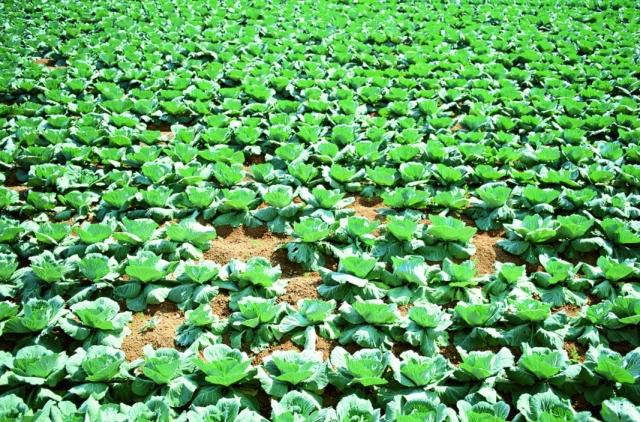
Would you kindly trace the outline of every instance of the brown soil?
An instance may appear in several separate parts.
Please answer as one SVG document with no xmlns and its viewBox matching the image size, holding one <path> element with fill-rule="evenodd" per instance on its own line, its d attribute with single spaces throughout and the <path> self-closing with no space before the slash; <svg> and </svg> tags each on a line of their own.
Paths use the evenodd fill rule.
<svg viewBox="0 0 640 422">
<path fill-rule="evenodd" d="M 265 391 L 260 388 L 259 387 L 257 393 L 255 396 L 256 400 L 258 401 L 260 413 L 261 415 L 270 416 L 272 412 L 271 401 L 272 397 L 268 395 Z"/>
<path fill-rule="evenodd" d="M 375 197 L 368 199 L 358 195 L 348 195 L 348 197 L 354 197 L 355 201 L 347 207 L 355 210 L 354 216 L 364 217 L 371 221 L 377 220 L 383 222 L 385 221 L 385 217 L 377 212 L 379 209 L 384 208 L 382 205 L 382 199 L 379 197 Z"/>
<path fill-rule="evenodd" d="M 184 320 L 183 313 L 171 302 L 167 302 L 157 305 L 149 305 L 144 312 L 134 313 L 132 321 L 127 326 L 132 330 L 131 334 L 124 339 L 121 350 L 125 352 L 127 361 L 132 361 L 143 356 L 142 350 L 145 345 L 151 344 L 155 349 L 165 347 L 183 350 L 174 344 L 174 340 L 176 329 Z M 140 330 L 152 317 L 158 317 L 159 321 L 156 327 L 145 330 L 141 333 Z"/>
<path fill-rule="evenodd" d="M 323 361 L 329 359 L 332 351 L 335 347 L 339 346 L 339 342 L 336 340 L 330 340 L 320 336 L 317 336 L 316 343 L 316 350 L 323 352 Z"/>
<path fill-rule="evenodd" d="M 572 396 L 571 397 L 571 405 L 575 411 L 580 412 L 586 411 L 591 412 L 592 416 L 596 417 L 600 414 L 600 410 L 598 406 L 595 406 L 588 402 L 583 394 L 577 394 Z"/>
<path fill-rule="evenodd" d="M 325 389 L 321 397 L 322 399 L 322 405 L 324 408 L 335 407 L 340 400 L 344 395 L 344 394 L 338 391 L 333 385 L 329 384 Z"/>
<path fill-rule="evenodd" d="M 160 135 L 165 137 L 169 140 L 173 140 L 175 138 L 175 134 L 173 133 L 171 129 L 171 125 L 167 124 L 158 125 L 148 124 L 147 126 L 147 130 L 152 131 L 158 131 L 162 134 Z M 157 145 L 163 144 L 165 144 L 161 142 Z"/>
<path fill-rule="evenodd" d="M 609 347 L 612 350 L 622 355 L 622 356 L 626 356 L 629 353 L 635 349 L 635 347 L 631 344 L 628 342 L 625 341 L 621 342 L 610 342 Z"/>
<path fill-rule="evenodd" d="M 408 305 L 398 306 L 398 310 L 403 317 L 405 317 L 408 313 L 409 309 L 414 305 L 410 304 Z"/>
<path fill-rule="evenodd" d="M 411 350 L 420 354 L 420 351 L 418 347 L 413 346 L 407 342 L 395 341 L 391 349 L 391 352 L 397 357 L 399 357 L 403 352 Z"/>
<path fill-rule="evenodd" d="M 459 353 L 453 344 L 449 344 L 449 345 L 440 349 L 440 354 L 444 357 L 449 360 L 450 363 L 457 367 L 459 366 L 462 361 L 462 359 Z"/>
<path fill-rule="evenodd" d="M 552 309 L 552 313 L 554 314 L 560 312 L 564 310 L 568 316 L 572 317 L 576 317 L 582 308 L 573 304 L 566 304 L 561 307 Z"/>
<path fill-rule="evenodd" d="M 10 170 L 8 171 L 2 171 L 5 177 L 5 181 L 4 186 L 10 190 L 21 192 L 28 190 L 30 188 L 27 186 L 22 184 L 17 178 L 15 170 Z"/>
<path fill-rule="evenodd" d="M 262 155 L 249 155 L 245 156 L 245 165 L 249 167 L 252 165 L 261 164 L 267 163 L 266 162 L 266 158 L 264 154 L 260 154 Z"/>
<path fill-rule="evenodd" d="M 461 122 L 457 122 L 454 126 L 449 129 L 451 133 L 452 132 L 455 132 L 464 128 L 463 127 L 460 123 Z"/>
<path fill-rule="evenodd" d="M 231 310 L 229 306 L 230 297 L 228 293 L 224 290 L 220 290 L 218 295 L 209 303 L 213 311 L 219 318 L 224 319 L 228 318 L 231 314 Z"/>
<path fill-rule="evenodd" d="M 478 231 L 471 241 L 476 247 L 476 253 L 471 259 L 477 259 L 476 266 L 481 274 L 493 274 L 495 270 L 494 265 L 496 261 L 507 263 L 513 263 L 517 265 L 525 265 L 526 263 L 521 257 L 510 254 L 496 243 L 504 237 L 504 231 L 498 231 L 484 232 Z"/>
<path fill-rule="evenodd" d="M 211 248 L 204 253 L 204 258 L 220 264 L 226 264 L 232 259 L 239 259 L 244 261 L 257 256 L 268 258 L 273 265 L 281 264 L 283 277 L 292 277 L 304 275 L 304 271 L 301 266 L 288 260 L 286 249 L 276 250 L 277 246 L 292 240 L 289 236 L 271 233 L 264 225 L 257 228 L 251 228 L 244 226 L 233 228 L 229 226 L 215 226 L 218 237 L 211 242 Z"/>
<path fill-rule="evenodd" d="M 577 356 L 576 360 L 580 363 L 584 362 L 587 351 L 587 347 L 577 342 L 569 341 L 571 342 L 565 342 L 564 346 L 564 350 L 566 350 L 568 354 L 570 359 L 574 358 Z"/>
<path fill-rule="evenodd" d="M 42 58 L 40 59 L 34 60 L 34 63 L 39 65 L 43 65 L 51 69 L 64 68 L 68 68 L 68 66 L 55 66 L 56 61 L 51 59 Z"/>
<path fill-rule="evenodd" d="M 303 276 L 290 279 L 286 287 L 286 293 L 277 300 L 277 303 L 282 302 L 286 302 L 293 306 L 297 305 L 298 300 L 303 299 L 322 299 L 318 292 L 317 288 L 322 282 L 318 272 L 308 272 Z"/>
<path fill-rule="evenodd" d="M 596 252 L 592 251 L 592 252 L 581 253 L 580 257 L 578 258 L 569 259 L 568 261 L 572 263 L 574 265 L 576 265 L 580 263 L 585 263 L 592 266 L 597 266 L 597 261 L 600 255 Z"/>
<path fill-rule="evenodd" d="M 283 351 L 294 350 L 299 352 L 302 350 L 299 346 L 292 342 L 290 337 L 287 336 L 282 338 L 279 342 L 256 354 L 253 353 L 248 350 L 249 344 L 243 343 L 243 349 L 253 361 L 252 364 L 255 366 L 261 365 L 263 361 L 267 356 L 271 356 L 275 351 Z"/>
</svg>

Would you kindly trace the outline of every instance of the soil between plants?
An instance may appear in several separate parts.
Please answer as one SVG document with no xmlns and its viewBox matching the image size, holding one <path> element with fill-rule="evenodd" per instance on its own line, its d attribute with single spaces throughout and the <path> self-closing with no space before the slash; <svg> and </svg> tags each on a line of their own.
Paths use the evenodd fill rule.
<svg viewBox="0 0 640 422">
<path fill-rule="evenodd" d="M 145 355 L 142 350 L 145 345 L 150 344 L 155 349 L 166 347 L 173 348 L 181 351 L 184 350 L 175 344 L 176 329 L 184 320 L 184 315 L 173 302 L 165 302 L 158 305 L 150 305 L 142 312 L 134 312 L 132 320 L 127 326 L 131 329 L 131 333 L 124 340 L 122 344 L 121 350 L 125 352 L 126 359 L 130 362 Z M 158 323 L 155 327 L 140 331 L 148 321 L 155 317 L 159 318 Z"/>
</svg>

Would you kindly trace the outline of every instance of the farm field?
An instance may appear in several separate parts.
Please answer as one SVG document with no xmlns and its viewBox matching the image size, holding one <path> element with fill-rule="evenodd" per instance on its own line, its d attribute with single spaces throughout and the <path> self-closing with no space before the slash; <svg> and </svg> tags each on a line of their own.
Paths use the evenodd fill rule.
<svg viewBox="0 0 640 422">
<path fill-rule="evenodd" d="M 0 421 L 212 421 L 241 422 L 640 421 L 640 15 L 637 1 L 476 1 L 458 5 L 447 2 L 155 0 L 141 2 L 56 0 L 46 2 L 6 1 L 0 5 L 0 387 Z"/>
</svg>

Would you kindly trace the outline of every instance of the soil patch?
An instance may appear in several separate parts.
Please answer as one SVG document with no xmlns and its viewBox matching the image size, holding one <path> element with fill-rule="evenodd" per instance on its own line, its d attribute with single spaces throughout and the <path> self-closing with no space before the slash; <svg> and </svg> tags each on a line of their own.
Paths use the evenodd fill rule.
<svg viewBox="0 0 640 422">
<path fill-rule="evenodd" d="M 457 367 L 459 366 L 462 361 L 462 359 L 457 349 L 453 344 L 449 344 L 449 345 L 440 349 L 440 354 L 448 360 L 452 364 Z"/>
<path fill-rule="evenodd" d="M 292 342 L 290 337 L 288 336 L 282 338 L 279 342 L 256 354 L 255 354 L 248 350 L 249 344 L 244 342 L 242 349 L 247 353 L 249 357 L 253 359 L 252 365 L 257 366 L 263 364 L 263 359 L 267 357 L 272 355 L 276 351 L 287 351 L 292 350 L 300 352 L 302 348 Z"/>
<path fill-rule="evenodd" d="M 577 342 L 570 341 L 564 343 L 564 350 L 566 350 L 568 354 L 570 359 L 574 359 L 580 363 L 584 363 L 587 351 L 587 347 Z"/>
<path fill-rule="evenodd" d="M 317 335 L 316 344 L 316 350 L 323 352 L 323 360 L 328 360 L 333 349 L 339 346 L 338 340 L 331 340 Z"/>
<path fill-rule="evenodd" d="M 414 305 L 410 304 L 408 305 L 398 306 L 398 310 L 403 317 L 407 316 L 409 309 Z"/>
<path fill-rule="evenodd" d="M 595 406 L 588 402 L 583 394 L 578 394 L 571 396 L 571 404 L 573 408 L 576 412 L 580 412 L 587 411 L 591 413 L 593 417 L 598 417 L 600 414 L 600 410 L 598 406 Z"/>
<path fill-rule="evenodd" d="M 620 355 L 625 356 L 629 353 L 635 349 L 635 348 L 631 343 L 624 341 L 622 342 L 610 342 L 609 347 L 612 350 L 616 352 L 622 354 Z"/>
<path fill-rule="evenodd" d="M 214 314 L 218 316 L 219 318 L 224 319 L 228 318 L 232 312 L 229 306 L 230 298 L 229 293 L 221 289 L 218 294 L 210 303 L 212 309 Z"/>
<path fill-rule="evenodd" d="M 350 195 L 347 197 L 354 197 L 355 201 L 347 207 L 356 211 L 355 212 L 354 216 L 364 217 L 371 221 L 377 220 L 381 222 L 385 222 L 385 216 L 377 212 L 384 207 L 380 205 L 382 205 L 382 199 L 379 197 L 375 197 L 368 199 L 358 195 Z"/>
<path fill-rule="evenodd" d="M 581 307 L 574 304 L 566 304 L 561 307 L 553 309 L 552 312 L 554 314 L 563 311 L 565 311 L 568 316 L 572 317 L 576 317 L 580 311 Z"/>
<path fill-rule="evenodd" d="M 519 265 L 525 265 L 526 263 L 521 257 L 510 254 L 497 244 L 498 241 L 504 238 L 504 231 L 498 232 L 494 231 L 490 232 L 482 232 L 478 231 L 471 241 L 476 247 L 476 253 L 471 259 L 477 259 L 476 268 L 478 268 L 480 274 L 493 274 L 495 270 L 494 266 L 495 262 L 512 263 Z"/>
<path fill-rule="evenodd" d="M 148 124 L 147 126 L 147 130 L 152 131 L 159 131 L 161 134 L 161 136 L 165 136 L 168 140 L 173 140 L 175 136 L 171 129 L 171 125 L 169 124 L 164 124 L 158 125 Z"/>
<path fill-rule="evenodd" d="M 21 192 L 28 190 L 29 186 L 24 185 L 17 179 L 16 170 L 10 170 L 8 171 L 4 171 L 5 179 L 4 186 L 10 190 Z"/>
<path fill-rule="evenodd" d="M 391 351 L 395 356 L 399 358 L 402 353 L 406 351 L 413 351 L 419 354 L 420 354 L 420 351 L 418 347 L 413 346 L 407 342 L 395 341 L 391 349 Z"/>
<path fill-rule="evenodd" d="M 43 58 L 34 60 L 34 63 L 39 65 L 43 65 L 51 69 L 66 68 L 68 68 L 68 66 L 56 66 L 56 61 L 52 59 Z"/>
<path fill-rule="evenodd" d="M 295 277 L 289 280 L 286 289 L 286 293 L 277 300 L 277 303 L 282 302 L 286 302 L 295 307 L 299 299 L 322 299 L 318 292 L 317 288 L 322 282 L 318 272 L 310 272 L 300 277 Z"/>
<path fill-rule="evenodd" d="M 175 345 L 174 341 L 176 329 L 184 320 L 183 314 L 173 302 L 166 302 L 158 305 L 149 305 L 144 312 L 134 313 L 132 320 L 127 326 L 132 330 L 131 334 L 124 339 L 121 350 L 125 352 L 127 361 L 132 361 L 143 356 L 142 350 L 145 345 L 150 344 L 156 349 L 164 347 L 173 348 L 180 350 L 184 350 Z M 148 321 L 155 317 L 159 320 L 155 327 L 140 331 Z"/>
<path fill-rule="evenodd" d="M 289 261 L 287 257 L 287 250 L 275 250 L 278 246 L 292 240 L 290 237 L 280 234 L 271 233 L 264 225 L 257 228 L 251 228 L 244 226 L 233 228 L 229 226 L 215 226 L 218 237 L 211 242 L 211 248 L 204 253 L 204 258 L 223 265 L 228 263 L 233 259 L 239 259 L 245 261 L 253 257 L 265 257 L 274 265 L 281 265 L 283 277 L 292 277 L 304 275 L 304 271 L 300 265 Z"/>
<path fill-rule="evenodd" d="M 338 391 L 333 385 L 329 384 L 325 389 L 323 394 L 321 395 L 322 401 L 322 405 L 324 408 L 335 407 L 340 400 L 344 395 L 343 393 Z"/>
</svg>

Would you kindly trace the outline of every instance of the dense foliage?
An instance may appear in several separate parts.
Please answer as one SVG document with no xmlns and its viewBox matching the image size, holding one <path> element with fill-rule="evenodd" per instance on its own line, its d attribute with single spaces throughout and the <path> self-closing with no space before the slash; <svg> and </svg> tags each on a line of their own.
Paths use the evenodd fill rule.
<svg viewBox="0 0 640 422">
<path fill-rule="evenodd" d="M 5 1 L 0 7 L 0 169 L 0 420 L 314 421 L 635 421 L 640 420 L 640 67 L 637 49 L 640 20 L 635 0 L 476 2 L 460 5 L 439 2 L 235 1 L 148 0 L 144 2 L 57 0 L 47 2 Z M 295 307 L 278 300 L 288 289 L 280 267 L 262 256 L 219 264 L 203 258 L 220 225 L 260 227 L 292 237 L 283 246 L 290 260 L 320 274 L 319 299 L 302 298 Z M 132 313 L 169 300 L 187 313 L 175 336 L 175 348 L 145 348 L 143 357 L 128 363 L 120 347 L 131 331 Z M 497 245 L 530 265 L 496 262 L 492 275 L 477 272 L 473 236 L 492 230 L 505 233 Z M 353 215 L 354 195 L 382 198 L 384 223 Z M 256 366 L 244 350 L 264 351 L 287 335 L 305 350 L 274 352 Z M 209 304 L 222 291 L 229 292 L 231 316 L 222 319 Z M 315 347 L 319 337 L 339 342 L 327 360 Z M 271 399 L 270 414 L 261 413 L 258 395 Z M 332 388 L 342 399 L 327 406 L 324 394 Z M 568 343 L 588 350 L 582 357 Z"/>
</svg>

